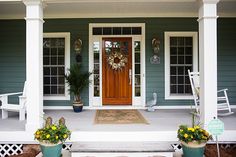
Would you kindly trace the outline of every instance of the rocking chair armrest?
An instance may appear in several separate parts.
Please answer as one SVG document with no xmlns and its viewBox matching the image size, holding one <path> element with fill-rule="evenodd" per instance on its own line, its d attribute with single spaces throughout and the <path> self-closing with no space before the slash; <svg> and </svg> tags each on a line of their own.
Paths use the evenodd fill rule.
<svg viewBox="0 0 236 157">
<path fill-rule="evenodd" d="M 14 93 L 11 93 L 1 94 L 0 97 L 7 96 L 18 95 L 24 93 L 22 92 L 18 92 Z"/>
<path fill-rule="evenodd" d="M 219 90 L 216 92 L 220 93 L 218 92 L 223 92 L 229 90 L 226 88 L 224 89 Z"/>
</svg>

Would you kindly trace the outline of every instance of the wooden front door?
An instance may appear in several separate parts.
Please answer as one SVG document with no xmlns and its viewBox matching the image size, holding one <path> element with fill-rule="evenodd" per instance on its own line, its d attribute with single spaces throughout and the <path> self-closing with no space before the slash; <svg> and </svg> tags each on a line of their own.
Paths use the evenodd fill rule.
<svg viewBox="0 0 236 157">
<path fill-rule="evenodd" d="M 103 105 L 131 105 L 132 103 L 132 39 L 130 38 L 103 38 L 102 63 L 103 63 L 102 68 L 102 97 Z"/>
</svg>

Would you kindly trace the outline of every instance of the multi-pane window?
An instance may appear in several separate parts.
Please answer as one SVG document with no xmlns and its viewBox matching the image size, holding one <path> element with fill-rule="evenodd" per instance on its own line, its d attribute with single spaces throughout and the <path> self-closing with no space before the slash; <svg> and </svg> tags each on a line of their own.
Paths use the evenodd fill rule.
<svg viewBox="0 0 236 157">
<path fill-rule="evenodd" d="M 65 80 L 64 76 L 65 72 L 65 38 L 59 38 L 61 37 L 55 38 L 45 37 L 43 40 L 43 69 L 44 91 L 44 96 L 65 96 Z"/>
<path fill-rule="evenodd" d="M 165 69 L 165 97 L 168 98 L 172 99 L 177 98 L 191 98 L 191 87 L 188 74 L 188 69 L 191 71 L 196 71 L 197 69 L 197 37 L 197 33 L 193 32 L 166 32 L 165 35 Z"/>
<path fill-rule="evenodd" d="M 70 67 L 70 33 L 66 32 L 63 32 L 59 33 L 44 33 L 43 46 L 43 87 L 44 100 L 70 100 L 69 90 L 69 86 L 68 85 L 65 81 L 65 77 L 64 76 L 67 71 Z"/>
<path fill-rule="evenodd" d="M 188 68 L 191 72 L 192 71 L 193 63 L 193 38 L 191 37 L 170 37 L 170 93 L 173 94 L 191 94 L 191 88 L 188 75 Z"/>
<path fill-rule="evenodd" d="M 99 42 L 93 42 L 93 47 L 94 63 L 94 95 L 95 97 L 99 97 L 100 95 L 100 53 Z"/>
<path fill-rule="evenodd" d="M 134 50 L 135 58 L 134 56 L 135 60 L 135 96 L 140 97 L 141 95 L 141 60 L 140 49 L 141 51 L 140 47 L 140 43 L 142 42 L 138 41 L 135 41 L 134 44 L 134 48 L 135 52 Z"/>
</svg>

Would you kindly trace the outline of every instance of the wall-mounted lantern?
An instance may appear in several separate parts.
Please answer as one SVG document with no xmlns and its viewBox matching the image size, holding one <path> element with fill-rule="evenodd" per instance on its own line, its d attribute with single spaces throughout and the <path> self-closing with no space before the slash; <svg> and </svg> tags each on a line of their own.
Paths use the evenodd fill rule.
<svg viewBox="0 0 236 157">
<path fill-rule="evenodd" d="M 82 61 L 82 56 L 80 55 L 82 48 L 82 40 L 78 38 L 78 39 L 75 40 L 74 45 L 74 50 L 76 54 L 76 59 L 77 63 L 81 63 Z"/>
<path fill-rule="evenodd" d="M 153 64 L 160 64 L 160 59 L 159 55 L 160 47 L 160 42 L 159 38 L 154 38 L 153 37 L 152 42 L 153 55 L 150 59 L 150 63 Z"/>
</svg>

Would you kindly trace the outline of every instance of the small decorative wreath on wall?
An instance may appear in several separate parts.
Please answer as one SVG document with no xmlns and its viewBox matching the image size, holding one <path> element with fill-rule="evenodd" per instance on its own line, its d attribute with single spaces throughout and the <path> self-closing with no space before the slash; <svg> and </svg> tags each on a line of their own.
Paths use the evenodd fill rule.
<svg viewBox="0 0 236 157">
<path fill-rule="evenodd" d="M 124 68 L 127 62 L 127 57 L 125 56 L 120 52 L 114 52 L 112 53 L 109 55 L 108 54 L 107 61 L 109 66 L 110 64 L 110 67 L 114 70 L 122 70 L 123 66 Z"/>
</svg>

